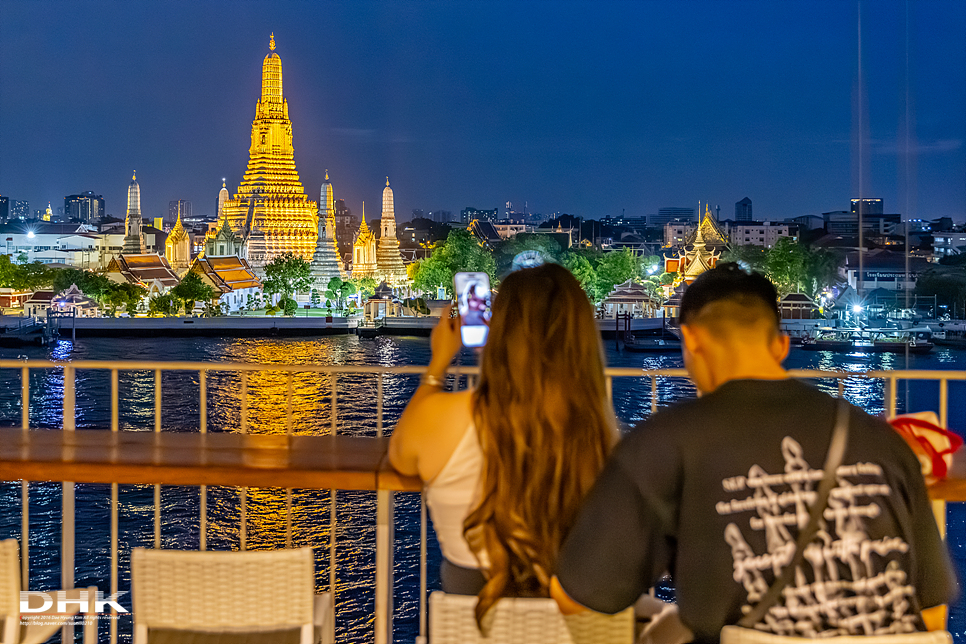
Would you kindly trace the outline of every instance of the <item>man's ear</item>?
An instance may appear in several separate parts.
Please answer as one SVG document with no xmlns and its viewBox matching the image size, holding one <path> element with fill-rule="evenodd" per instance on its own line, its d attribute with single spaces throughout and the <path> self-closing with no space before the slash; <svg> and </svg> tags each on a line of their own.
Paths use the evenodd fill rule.
<svg viewBox="0 0 966 644">
<path fill-rule="evenodd" d="M 773 342 L 773 354 L 780 364 L 788 357 L 790 347 L 790 337 L 785 333 L 779 333 Z"/>
<path fill-rule="evenodd" d="M 688 325 L 681 325 L 680 328 L 682 341 L 690 352 L 693 354 L 700 343 L 698 338 L 700 336 L 696 333 L 695 329 Z"/>
</svg>

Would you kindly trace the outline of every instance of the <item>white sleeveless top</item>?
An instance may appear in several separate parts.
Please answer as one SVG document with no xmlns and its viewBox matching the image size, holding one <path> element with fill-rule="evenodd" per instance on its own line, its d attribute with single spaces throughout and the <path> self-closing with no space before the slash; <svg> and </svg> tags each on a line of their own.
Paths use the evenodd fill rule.
<svg viewBox="0 0 966 644">
<path fill-rule="evenodd" d="M 483 464 L 483 457 L 475 425 L 471 422 L 461 440 L 440 472 L 425 485 L 425 498 L 443 556 L 452 563 L 461 567 L 472 569 L 486 568 L 490 563 L 483 552 L 478 560 L 463 536 L 463 522 L 478 502 Z"/>
</svg>

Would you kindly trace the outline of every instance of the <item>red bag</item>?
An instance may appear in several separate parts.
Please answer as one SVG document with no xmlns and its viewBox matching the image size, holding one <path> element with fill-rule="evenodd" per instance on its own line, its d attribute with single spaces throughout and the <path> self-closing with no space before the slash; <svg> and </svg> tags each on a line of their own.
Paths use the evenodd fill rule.
<svg viewBox="0 0 966 644">
<path fill-rule="evenodd" d="M 889 420 L 890 424 L 900 433 L 919 458 L 924 476 L 939 479 L 945 478 L 952 461 L 952 456 L 963 444 L 963 438 L 941 427 L 938 423 L 938 418 L 934 412 L 921 412 L 897 416 Z"/>
</svg>

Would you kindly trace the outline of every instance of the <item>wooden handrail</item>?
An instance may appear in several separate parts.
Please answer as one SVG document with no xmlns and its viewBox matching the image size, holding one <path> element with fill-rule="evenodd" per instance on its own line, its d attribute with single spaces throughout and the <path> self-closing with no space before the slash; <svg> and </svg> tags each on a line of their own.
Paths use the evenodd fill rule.
<svg viewBox="0 0 966 644">
<path fill-rule="evenodd" d="M 401 475 L 387 463 L 388 439 L 344 436 L 300 436 L 221 433 L 163 433 L 130 431 L 84 430 L 77 431 L 0 429 L 0 480 L 61 481 L 100 483 L 182 485 L 217 485 L 239 487 L 309 488 L 314 489 L 421 491 L 422 485 L 418 478 Z M 966 478 L 948 478 L 928 488 L 932 499 L 966 503 Z"/>
<path fill-rule="evenodd" d="M 262 487 L 364 490 L 388 489 L 402 491 L 420 491 L 423 487 L 418 479 L 400 475 L 389 466 L 387 459 L 388 439 L 344 436 L 301 436 L 218 433 L 167 433 L 95 430 L 76 431 L 0 429 L 0 480 L 65 481 L 100 483 L 182 485 L 218 485 L 238 487 Z"/>
</svg>

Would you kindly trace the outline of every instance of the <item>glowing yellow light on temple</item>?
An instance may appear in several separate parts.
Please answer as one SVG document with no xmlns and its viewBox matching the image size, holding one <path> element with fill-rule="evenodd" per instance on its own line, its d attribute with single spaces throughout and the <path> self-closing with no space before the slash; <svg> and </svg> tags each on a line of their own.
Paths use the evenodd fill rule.
<svg viewBox="0 0 966 644">
<path fill-rule="evenodd" d="M 247 169 L 235 195 L 224 202 L 222 217 L 226 218 L 232 230 L 245 240 L 248 259 L 254 266 L 263 265 L 279 254 L 292 252 L 310 261 L 315 250 L 317 235 L 317 203 L 308 198 L 300 181 L 294 158 L 292 127 L 282 89 L 282 71 L 280 58 L 276 52 L 273 33 L 270 39 L 270 52 L 263 61 L 262 90 L 257 104 L 251 133 L 250 156 Z"/>
</svg>

